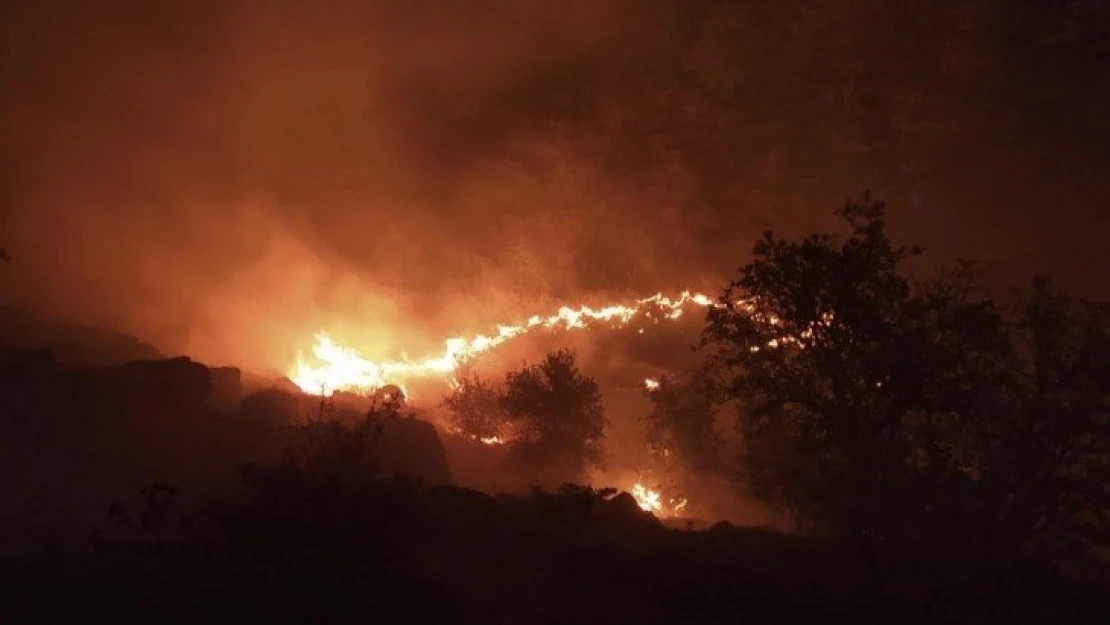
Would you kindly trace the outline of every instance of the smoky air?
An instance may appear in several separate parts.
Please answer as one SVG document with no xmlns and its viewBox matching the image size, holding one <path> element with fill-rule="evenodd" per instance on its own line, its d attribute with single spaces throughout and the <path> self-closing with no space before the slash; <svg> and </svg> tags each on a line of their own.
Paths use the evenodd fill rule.
<svg viewBox="0 0 1110 625">
<path fill-rule="evenodd" d="M 959 622 L 1106 622 L 1108 406 L 1110 221 L 1110 12 L 1104 2 L 913 1 L 551 0 L 172 0 L 12 1 L 0 9 L 0 500 L 0 620 L 31 623 L 83 619 L 155 622 Z"/>
</svg>

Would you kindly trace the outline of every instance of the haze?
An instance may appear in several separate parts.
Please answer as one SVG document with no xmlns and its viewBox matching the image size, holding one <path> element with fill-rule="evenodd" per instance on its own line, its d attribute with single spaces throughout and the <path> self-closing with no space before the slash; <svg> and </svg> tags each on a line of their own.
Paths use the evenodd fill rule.
<svg viewBox="0 0 1110 625">
<path fill-rule="evenodd" d="M 208 362 L 282 370 L 319 329 L 373 349 L 421 353 L 451 332 L 474 332 L 559 305 L 694 288 L 714 291 L 747 255 L 747 242 L 769 227 L 792 235 L 829 227 L 839 199 L 869 188 L 889 202 L 892 230 L 930 247 L 937 261 L 963 256 L 986 260 L 999 287 L 1045 271 L 1073 292 L 1106 295 L 1099 268 L 1110 266 L 1107 184 L 1099 177 L 1108 164 L 1110 87 L 1101 3 L 786 2 L 408 2 L 20 2 L 3 8 L 3 189 L 0 240 L 13 258 L 0 281 L 3 301 L 64 320 L 110 326 L 137 334 L 168 353 L 186 353 Z"/>
</svg>

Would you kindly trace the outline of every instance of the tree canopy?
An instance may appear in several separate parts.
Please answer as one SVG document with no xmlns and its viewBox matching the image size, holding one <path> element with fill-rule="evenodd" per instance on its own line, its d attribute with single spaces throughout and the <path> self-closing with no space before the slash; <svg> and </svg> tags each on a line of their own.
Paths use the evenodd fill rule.
<svg viewBox="0 0 1110 625">
<path fill-rule="evenodd" d="M 524 463 L 558 467 L 568 474 L 579 476 L 588 468 L 602 464 L 602 443 L 606 422 L 603 402 L 597 383 L 579 371 L 574 352 L 567 350 L 560 350 L 549 354 L 541 362 L 507 374 L 501 403 L 518 436 L 517 457 Z"/>
<path fill-rule="evenodd" d="M 443 401 L 449 412 L 451 426 L 455 432 L 476 439 L 489 439 L 495 437 L 502 437 L 508 424 L 508 418 L 501 404 L 501 390 L 496 384 L 469 371 L 462 371 L 456 378 L 456 385 L 452 392 Z"/>
<path fill-rule="evenodd" d="M 560 480 L 582 479 L 587 468 L 601 466 L 603 460 L 602 445 L 606 424 L 605 409 L 597 382 L 579 371 L 574 352 L 564 349 L 546 355 L 542 361 L 507 373 L 502 383 L 497 384 L 465 371 L 459 376 L 456 387 L 444 402 L 450 413 L 451 426 L 460 434 L 478 440 L 498 437 L 510 447 L 510 462 L 539 480 L 540 476 L 556 477 Z"/>
<path fill-rule="evenodd" d="M 823 234 L 790 241 L 767 232 L 753 247 L 753 260 L 741 268 L 722 296 L 722 306 L 711 310 L 702 343 L 709 350 L 711 365 L 721 376 L 721 398 L 738 401 L 743 481 L 755 496 L 792 511 L 799 520 L 842 533 L 918 539 L 960 533 L 1023 546 L 1044 541 L 1048 528 L 1054 548 L 1074 541 L 1080 526 L 1087 541 L 1096 537 L 1092 526 L 1105 526 L 1107 457 L 1108 351 L 1106 308 L 1053 295 L 1042 280 L 1014 311 L 999 305 L 975 289 L 975 265 L 965 261 L 927 278 L 911 278 L 907 261 L 924 253 L 919 247 L 895 245 L 887 235 L 884 204 L 865 197 L 845 204 L 839 213 L 850 229 L 846 237 Z"/>
<path fill-rule="evenodd" d="M 682 379 L 672 376 L 664 376 L 657 380 L 657 387 L 646 390 L 651 403 L 651 410 L 643 417 L 648 429 L 647 438 L 650 448 L 665 459 L 675 458 L 693 473 L 713 473 L 721 469 L 723 444 L 716 428 L 716 410 L 706 381 L 695 375 L 688 379 Z"/>
</svg>

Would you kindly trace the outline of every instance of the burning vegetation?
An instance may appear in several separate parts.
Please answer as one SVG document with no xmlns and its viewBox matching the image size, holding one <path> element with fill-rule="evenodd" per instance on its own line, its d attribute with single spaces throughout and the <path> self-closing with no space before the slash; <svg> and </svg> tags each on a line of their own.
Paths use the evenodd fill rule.
<svg viewBox="0 0 1110 625">
<path fill-rule="evenodd" d="M 508 375 L 502 385 L 473 375 L 473 363 L 485 353 L 536 330 L 569 331 L 603 327 L 619 330 L 638 320 L 654 324 L 677 321 L 690 309 L 731 308 L 760 323 L 776 329 L 763 345 L 769 350 L 787 346 L 801 349 L 814 332 L 809 326 L 792 335 L 776 316 L 759 311 L 752 300 L 739 299 L 728 305 L 717 303 L 707 295 L 685 291 L 673 298 L 658 294 L 624 305 L 565 307 L 546 317 L 537 315 L 518 325 L 499 325 L 497 334 L 449 338 L 441 354 L 417 360 L 371 360 L 354 348 L 335 345 L 325 332 L 317 335 L 312 358 L 299 355 L 289 377 L 303 392 L 327 397 L 337 393 L 371 394 L 385 385 L 425 378 L 442 378 L 451 389 L 443 404 L 451 414 L 445 432 L 492 447 L 504 447 L 511 457 L 532 456 L 558 439 L 586 441 L 586 452 L 572 451 L 571 456 L 583 455 L 576 468 L 553 470 L 554 482 L 533 471 L 530 479 L 550 484 L 584 479 L 586 470 L 600 471 L 601 480 L 608 479 L 603 467 L 600 443 L 604 437 L 602 425 L 595 425 L 586 435 L 560 433 L 577 419 L 575 394 L 581 391 L 557 384 L 578 375 L 572 352 L 555 352 L 541 365 Z M 644 378 L 643 385 L 656 408 L 646 419 L 649 429 L 646 443 L 652 470 L 668 474 L 685 472 L 684 462 L 701 473 L 719 474 L 721 469 L 717 452 L 692 447 L 715 446 L 720 439 L 713 430 L 713 408 L 704 400 L 700 417 L 667 412 L 681 409 L 682 383 L 674 379 Z M 688 499 L 664 495 L 662 485 L 649 488 L 639 481 L 631 481 L 622 487 L 634 496 L 641 509 L 663 517 L 681 517 L 687 509 Z M 677 442 L 685 451 L 682 462 L 672 456 L 665 442 L 667 423 L 688 431 L 694 422 L 709 428 Z M 544 416 L 522 414 L 527 405 L 542 405 L 555 412 Z M 538 464 L 550 470 L 559 463 L 550 455 Z M 597 394 L 593 410 L 598 416 L 605 411 Z M 826 314 L 819 322 L 828 324 L 832 319 Z M 705 400 L 710 395 L 705 391 L 697 396 Z M 580 384 L 593 383 L 582 377 Z M 511 472 L 523 470 L 518 464 Z"/>
<path fill-rule="evenodd" d="M 708 308 L 714 305 L 708 296 L 687 291 L 673 298 L 657 294 L 626 305 L 563 307 L 550 317 L 533 316 L 520 325 L 499 325 L 496 335 L 447 339 L 443 354 L 418 360 L 371 361 L 353 348 L 336 346 L 325 333 L 318 334 L 312 360 L 299 356 L 289 376 L 306 393 L 329 396 L 337 392 L 371 394 L 384 385 L 424 377 L 442 377 L 453 389 L 444 402 L 452 417 L 446 432 L 489 446 L 508 448 L 511 456 L 545 455 L 546 459 L 529 461 L 549 469 L 560 462 L 554 456 L 583 455 L 584 464 L 568 473 L 555 470 L 558 480 L 584 478 L 584 470 L 601 468 L 601 427 L 595 424 L 585 438 L 588 442 L 584 451 L 562 450 L 555 454 L 538 451 L 579 438 L 578 434 L 562 432 L 581 414 L 565 398 L 581 393 L 589 382 L 583 378 L 562 387 L 559 382 L 577 376 L 572 353 L 559 351 L 538 367 L 510 375 L 503 386 L 474 376 L 467 370 L 459 374 L 472 360 L 506 342 L 540 329 L 571 331 L 600 325 L 620 329 L 636 319 L 653 323 L 678 320 L 691 308 Z M 624 485 L 643 510 L 661 516 L 678 517 L 686 507 L 686 500 L 662 496 L 659 486 L 651 489 L 638 482 Z M 524 413 L 529 405 L 549 405 L 550 414 Z M 595 416 L 604 412 L 597 394 L 593 409 Z M 599 424 L 599 417 L 581 417 Z"/>
<path fill-rule="evenodd" d="M 290 379 L 306 393 L 328 395 L 338 391 L 363 392 L 416 377 L 435 376 L 450 377 L 463 363 L 510 340 L 540 329 L 576 330 L 589 328 L 595 324 L 607 324 L 620 328 L 639 316 L 651 321 L 678 320 L 690 306 L 705 308 L 714 304 L 707 295 L 686 291 L 673 298 L 658 294 L 638 300 L 630 305 L 613 304 L 598 308 L 583 306 L 576 309 L 564 306 L 555 313 L 546 317 L 535 315 L 519 325 L 499 325 L 495 335 L 480 335 L 470 338 L 454 337 L 445 341 L 443 353 L 420 360 L 369 360 L 353 348 L 335 345 L 326 333 L 317 334 L 311 359 L 300 355 L 289 373 Z"/>
<path fill-rule="evenodd" d="M 729 589 L 754 583 L 738 562 L 786 563 L 758 573 L 763 582 L 794 602 L 799 584 L 807 588 L 807 622 L 830 610 L 852 622 L 877 613 L 899 622 L 921 614 L 921 601 L 935 602 L 942 613 L 988 618 L 1009 595 L 955 595 L 967 587 L 989 590 L 1001 575 L 1021 576 L 1046 594 L 1022 597 L 1021 614 L 1059 615 L 1067 608 L 1105 616 L 1104 606 L 1046 563 L 1092 579 L 1103 573 L 1107 502 L 1110 310 L 1053 293 L 1043 280 L 1009 309 L 977 297 L 966 265 L 911 283 L 899 270 L 918 251 L 889 241 L 882 204 L 865 200 L 842 208 L 849 234 L 789 240 L 767 235 L 718 301 L 696 294 L 648 298 L 627 306 L 572 309 L 503 329 L 494 337 L 449 341 L 443 355 L 415 361 L 374 361 L 322 338 L 315 359 L 296 364 L 297 392 L 268 388 L 234 401 L 213 392 L 217 372 L 185 359 L 133 364 L 101 372 L 59 370 L 47 353 L 5 369 L 4 399 L 12 423 L 41 439 L 42 408 L 83 411 L 99 424 L 83 433 L 104 448 L 130 440 L 158 440 L 151 423 L 193 443 L 147 455 L 185 467 L 212 460 L 212 470 L 191 483 L 203 493 L 223 454 L 245 455 L 243 441 L 252 443 L 244 490 L 224 489 L 202 502 L 178 504 L 177 486 L 156 485 L 142 491 L 138 507 L 117 505 L 93 539 L 115 600 L 155 615 L 187 591 L 205 620 L 246 609 L 278 587 L 281 613 L 315 615 L 319 604 L 299 605 L 294 587 L 329 594 L 344 616 L 374 610 L 392 620 L 458 620 L 460 614 L 537 616 L 534 607 L 507 607 L 485 597 L 471 576 L 517 588 L 523 563 L 546 571 L 545 584 L 576 584 L 571 595 L 588 604 L 570 620 L 583 620 L 611 604 L 588 600 L 594 577 L 692 575 L 710 587 L 727 577 Z M 695 306 L 706 312 L 697 366 L 685 371 L 634 370 L 620 393 L 603 396 L 601 383 L 582 369 L 575 351 L 563 348 L 495 376 L 479 372 L 482 356 L 537 327 L 563 330 L 608 327 L 618 334 L 640 316 L 670 323 Z M 708 531 L 690 531 L 700 520 L 718 518 L 724 500 L 760 503 L 797 537 L 718 524 Z M 635 453 L 614 467 L 614 397 L 641 401 Z M 404 385 L 428 376 L 442 377 L 445 394 L 439 402 L 411 397 Z M 713 595 L 714 614 L 745 615 L 752 604 L 729 591 Z M 875 578 L 908 580 L 931 589 L 925 598 L 900 587 L 874 590 Z M 986 572 L 949 576 L 972 556 Z M 665 601 L 651 611 L 676 619 L 690 616 Z M 480 483 L 466 472 L 483 463 L 494 480 Z M 61 449 L 80 459 L 69 432 Z M 227 441 L 229 425 L 243 430 Z"/>
<path fill-rule="evenodd" d="M 0 623 L 449 623 L 453 625 L 525 623 L 1110 623 L 1110 304 L 1110 253 L 1110 1 L 976 1 L 498 0 L 179 0 L 63 3 L 11 0 L 0 5 L 0 498 Z M 868 186 L 898 201 L 892 217 L 867 193 L 836 208 L 830 200 Z"/>
</svg>

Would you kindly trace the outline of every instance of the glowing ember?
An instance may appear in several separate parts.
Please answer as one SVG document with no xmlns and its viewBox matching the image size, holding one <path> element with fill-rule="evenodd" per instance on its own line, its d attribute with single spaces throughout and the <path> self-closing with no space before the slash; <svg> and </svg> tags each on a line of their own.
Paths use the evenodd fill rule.
<svg viewBox="0 0 1110 625">
<path fill-rule="evenodd" d="M 655 390 L 659 388 L 660 384 L 658 380 L 650 378 L 646 378 L 643 382 L 644 385 L 647 390 Z"/>
<path fill-rule="evenodd" d="M 418 361 L 400 360 L 374 362 L 367 359 L 354 349 L 337 346 L 326 333 L 317 334 L 311 360 L 299 355 L 288 377 L 307 394 L 330 395 L 336 391 L 367 392 L 391 383 L 397 384 L 405 378 L 450 374 L 466 359 L 499 346 L 509 340 L 538 329 L 583 329 L 596 322 L 606 322 L 620 326 L 626 325 L 639 313 L 657 310 L 668 320 L 679 319 L 688 305 L 707 307 L 714 304 L 710 297 L 687 291 L 674 298 L 660 294 L 637 300 L 631 306 L 613 305 L 597 308 L 583 306 L 578 308 L 562 307 L 555 314 L 545 317 L 535 315 L 522 324 L 499 326 L 495 335 L 481 335 L 468 339 L 457 337 L 446 340 L 443 353 Z"/>
<path fill-rule="evenodd" d="M 513 439 L 502 435 L 480 436 L 468 433 L 460 429 L 451 427 L 446 429 L 450 434 L 464 438 L 490 446 L 498 446 L 507 444 Z"/>
</svg>

